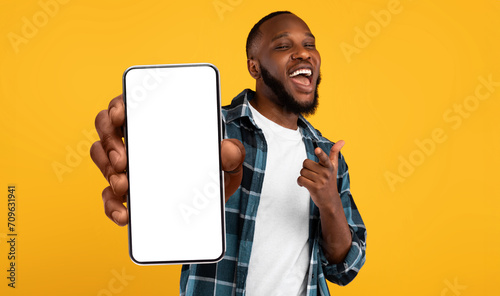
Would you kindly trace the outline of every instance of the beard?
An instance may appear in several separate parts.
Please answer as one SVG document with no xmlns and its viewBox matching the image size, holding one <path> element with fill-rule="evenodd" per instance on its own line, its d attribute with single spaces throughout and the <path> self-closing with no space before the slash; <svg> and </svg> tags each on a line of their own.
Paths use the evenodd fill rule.
<svg viewBox="0 0 500 296">
<path fill-rule="evenodd" d="M 277 101 L 276 103 L 284 109 L 295 114 L 300 114 L 304 116 L 313 115 L 317 109 L 318 103 L 318 87 L 322 78 L 319 74 L 316 85 L 314 92 L 314 98 L 312 102 L 308 103 L 301 103 L 296 100 L 285 88 L 282 82 L 276 78 L 272 76 L 266 68 L 261 65 L 261 73 L 263 80 L 264 84 L 268 86 L 275 95 L 276 95 Z"/>
</svg>

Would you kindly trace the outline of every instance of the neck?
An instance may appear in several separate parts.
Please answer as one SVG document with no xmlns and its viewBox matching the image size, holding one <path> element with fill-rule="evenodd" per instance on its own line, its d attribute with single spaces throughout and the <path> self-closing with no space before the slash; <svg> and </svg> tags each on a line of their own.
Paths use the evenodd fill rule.
<svg viewBox="0 0 500 296">
<path fill-rule="evenodd" d="M 262 92 L 257 89 L 256 93 L 254 97 L 249 103 L 261 114 L 268 119 L 276 123 L 277 124 L 289 129 L 296 130 L 298 126 L 297 123 L 299 115 L 285 110 L 286 109 L 276 103 L 275 100 L 269 98 L 269 96 Z"/>
</svg>

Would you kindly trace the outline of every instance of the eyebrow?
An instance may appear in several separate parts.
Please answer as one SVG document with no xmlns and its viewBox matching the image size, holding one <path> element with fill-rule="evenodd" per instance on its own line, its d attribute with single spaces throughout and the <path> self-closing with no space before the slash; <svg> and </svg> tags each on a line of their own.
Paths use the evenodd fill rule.
<svg viewBox="0 0 500 296">
<path fill-rule="evenodd" d="M 280 34 L 279 34 L 272 38 L 271 42 L 272 42 L 278 39 L 288 37 L 290 35 L 289 32 L 285 32 Z M 308 32 L 305 33 L 306 36 L 311 37 L 315 39 L 315 37 L 312 33 Z"/>
</svg>

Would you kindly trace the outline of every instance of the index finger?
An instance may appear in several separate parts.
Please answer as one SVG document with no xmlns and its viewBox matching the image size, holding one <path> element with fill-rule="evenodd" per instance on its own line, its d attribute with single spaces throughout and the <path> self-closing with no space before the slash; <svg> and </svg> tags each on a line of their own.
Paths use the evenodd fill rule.
<svg viewBox="0 0 500 296">
<path fill-rule="evenodd" d="M 123 94 L 120 94 L 120 95 L 111 100 L 108 107 L 108 114 L 110 118 L 112 124 L 116 127 L 120 127 L 124 124 L 125 116 L 125 108 L 123 100 Z"/>
<path fill-rule="evenodd" d="M 327 154 L 319 147 L 318 146 L 315 150 L 315 153 L 319 160 L 319 162 L 318 163 L 327 168 L 331 168 L 332 166 L 332 164 Z"/>
<path fill-rule="evenodd" d="M 96 129 L 100 139 L 100 142 L 104 151 L 94 149 L 91 153 L 95 157 L 92 159 L 108 158 L 108 161 L 100 161 L 95 163 L 99 166 L 100 163 L 111 163 L 115 171 L 118 172 L 125 170 L 127 162 L 126 155 L 125 146 L 122 139 L 123 135 L 121 126 L 116 126 L 116 124 L 123 123 L 125 118 L 125 111 L 123 102 L 121 99 L 123 95 L 119 95 L 111 101 L 107 110 L 103 110 L 96 116 L 95 123 Z M 101 167 L 99 168 L 102 170 L 105 168 Z"/>
</svg>

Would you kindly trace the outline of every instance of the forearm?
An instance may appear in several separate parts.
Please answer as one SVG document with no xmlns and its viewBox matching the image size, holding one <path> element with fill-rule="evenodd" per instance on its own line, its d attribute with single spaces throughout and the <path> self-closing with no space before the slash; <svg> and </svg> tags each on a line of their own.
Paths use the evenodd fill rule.
<svg viewBox="0 0 500 296">
<path fill-rule="evenodd" d="M 351 246 L 352 241 L 352 237 L 350 229 L 345 216 L 340 197 L 338 194 L 333 198 L 331 205 L 320 208 L 320 215 L 322 234 L 323 240 L 321 246 L 326 257 L 329 263 L 337 264 L 342 262 L 345 258 Z"/>
</svg>

